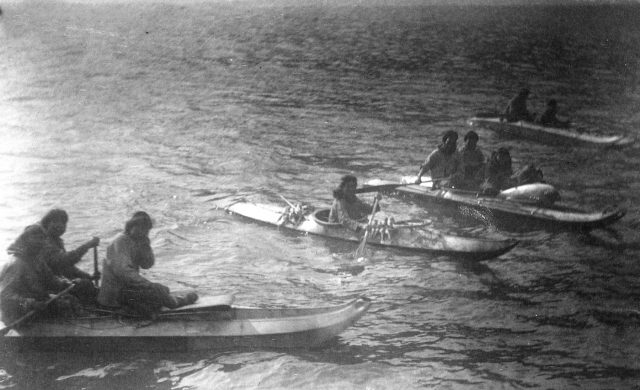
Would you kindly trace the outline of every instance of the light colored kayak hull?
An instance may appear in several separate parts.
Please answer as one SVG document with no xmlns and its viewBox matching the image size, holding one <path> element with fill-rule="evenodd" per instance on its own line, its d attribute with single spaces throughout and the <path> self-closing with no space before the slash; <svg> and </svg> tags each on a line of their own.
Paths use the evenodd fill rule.
<svg viewBox="0 0 640 390">
<path fill-rule="evenodd" d="M 517 218 L 520 225 L 526 220 L 544 224 L 555 228 L 588 229 L 605 226 L 615 222 L 625 215 L 625 210 L 618 208 L 609 211 L 593 212 L 587 212 L 557 205 L 546 207 L 521 203 L 495 197 L 478 195 L 478 193 L 444 188 L 433 189 L 431 183 L 425 183 L 418 185 L 403 185 L 387 192 L 420 200 L 455 206 L 466 206 L 481 211 L 490 211 L 494 216 Z M 381 180 L 371 180 L 365 184 L 375 186 L 384 185 L 389 185 L 395 182 Z"/>
<path fill-rule="evenodd" d="M 3 350 L 78 351 L 107 352 L 112 351 L 140 351 L 151 352 L 170 351 L 181 352 L 203 350 L 224 350 L 248 348 L 278 349 L 283 348 L 306 348 L 320 346 L 335 338 L 340 333 L 353 324 L 369 309 L 370 301 L 364 297 L 339 306 L 319 308 L 298 308 L 276 309 L 243 308 L 163 313 L 157 321 L 148 324 L 139 319 L 109 315 L 42 321 L 35 321 L 0 339 Z"/>
<path fill-rule="evenodd" d="M 370 236 L 367 242 L 373 245 L 384 247 L 415 251 L 426 252 L 477 259 L 487 259 L 496 257 L 507 252 L 516 245 L 517 241 L 508 239 L 502 240 L 493 240 L 449 235 L 425 228 L 422 225 L 419 229 L 409 228 L 396 229 L 391 236 L 383 240 L 378 236 Z M 358 243 L 362 240 L 362 235 L 337 224 L 320 224 L 309 214 L 298 224 L 287 222 L 283 224 L 279 221 L 286 208 L 282 207 L 245 202 L 239 202 L 226 207 L 227 211 L 256 221 L 278 226 L 295 231 Z"/>
<path fill-rule="evenodd" d="M 484 118 L 474 117 L 467 121 L 470 126 L 477 126 L 493 130 L 502 135 L 531 140 L 537 142 L 554 145 L 593 147 L 621 147 L 629 145 L 635 141 L 633 138 L 620 135 L 606 136 L 599 136 L 580 133 L 575 130 L 547 127 L 524 121 L 508 122 L 496 117 L 490 117 Z"/>
</svg>

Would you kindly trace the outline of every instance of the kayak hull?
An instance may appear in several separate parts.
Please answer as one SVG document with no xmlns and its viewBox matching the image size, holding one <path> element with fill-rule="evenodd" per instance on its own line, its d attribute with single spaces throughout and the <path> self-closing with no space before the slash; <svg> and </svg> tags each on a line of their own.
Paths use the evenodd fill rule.
<svg viewBox="0 0 640 390">
<path fill-rule="evenodd" d="M 34 321 L 0 339 L 4 350 L 75 351 L 109 352 L 134 351 L 157 352 L 169 351 L 182 352 L 203 350 L 264 349 L 278 349 L 318 347 L 328 342 L 357 321 L 370 308 L 370 301 L 365 298 L 359 298 L 348 303 L 334 307 L 272 309 L 250 308 L 230 308 L 212 309 L 193 312 L 164 312 L 153 322 L 115 315 L 93 315 L 75 318 Z"/>
<path fill-rule="evenodd" d="M 629 145 L 636 141 L 632 138 L 621 135 L 604 136 L 600 136 L 581 133 L 575 130 L 549 127 L 523 121 L 508 122 L 498 117 L 474 117 L 467 121 L 469 125 L 486 128 L 494 131 L 501 135 L 506 136 L 525 139 L 546 144 L 565 146 L 600 147 L 621 147 Z"/>
<path fill-rule="evenodd" d="M 484 196 L 472 191 L 466 191 L 444 188 L 433 189 L 431 183 L 404 185 L 399 182 L 397 188 L 386 191 L 389 193 L 416 200 L 456 207 L 465 207 L 474 209 L 484 213 L 489 213 L 497 220 L 516 219 L 517 226 L 523 226 L 525 221 L 536 225 L 540 225 L 549 228 L 585 230 L 606 226 L 615 222 L 624 216 L 626 211 L 620 208 L 596 212 L 588 212 L 556 204 L 549 206 L 522 203 L 496 197 Z M 376 186 L 387 185 L 389 189 L 393 182 L 381 180 L 370 180 L 366 185 Z"/>
<path fill-rule="evenodd" d="M 495 240 L 449 235 L 425 228 L 423 224 L 416 227 L 407 227 L 394 229 L 390 236 L 370 235 L 367 242 L 372 245 L 390 248 L 438 254 L 475 259 L 487 259 L 499 256 L 507 252 L 517 245 L 517 241 L 509 239 Z M 248 218 L 255 221 L 277 226 L 294 231 L 358 243 L 362 240 L 362 233 L 357 233 L 339 224 L 324 223 L 313 216 L 325 212 L 328 216 L 328 209 L 322 209 L 312 214 L 307 214 L 299 223 L 282 222 L 281 218 L 286 211 L 285 207 L 251 203 L 247 202 L 237 202 L 225 208 L 228 212 Z"/>
</svg>

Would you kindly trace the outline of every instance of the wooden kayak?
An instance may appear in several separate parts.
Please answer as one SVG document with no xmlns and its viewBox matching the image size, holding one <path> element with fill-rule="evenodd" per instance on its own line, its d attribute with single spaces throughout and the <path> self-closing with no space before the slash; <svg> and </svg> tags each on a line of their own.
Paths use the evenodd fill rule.
<svg viewBox="0 0 640 390">
<path fill-rule="evenodd" d="M 225 304 L 216 306 L 186 306 L 180 309 L 163 311 L 155 322 L 105 311 L 95 311 L 89 315 L 79 317 L 41 320 L 34 320 L 0 338 L 0 344 L 4 351 L 36 350 L 41 351 L 79 351 L 106 352 L 110 351 L 181 352 L 201 350 L 224 350 L 264 348 L 268 349 L 305 348 L 322 346 L 354 323 L 369 309 L 370 299 L 362 297 L 338 306 L 313 308 L 282 308 L 272 309 L 233 307 Z"/>
<path fill-rule="evenodd" d="M 634 138 L 622 135 L 615 135 L 605 136 L 582 133 L 574 129 L 557 128 L 544 126 L 529 122 L 524 121 L 508 122 L 498 117 L 473 117 L 467 121 L 469 125 L 483 127 L 497 132 L 502 135 L 526 139 L 546 144 L 567 146 L 600 147 L 621 147 L 629 145 L 635 141 Z"/>
<path fill-rule="evenodd" d="M 424 223 L 403 225 L 399 224 L 394 228 L 368 235 L 367 243 L 377 246 L 460 257 L 482 260 L 497 257 L 507 252 L 517 245 L 517 241 L 511 239 L 495 240 L 449 235 L 430 229 L 426 228 Z M 361 241 L 363 233 L 358 233 L 351 230 L 338 223 L 328 223 L 329 208 L 319 209 L 315 211 L 308 211 L 297 220 L 293 221 L 282 217 L 287 215 L 288 208 L 284 207 L 244 202 L 237 202 L 226 207 L 227 211 L 256 221 L 295 231 L 357 243 Z"/>
<path fill-rule="evenodd" d="M 605 226 L 613 223 L 623 217 L 627 211 L 620 208 L 595 212 L 590 212 L 562 205 L 558 203 L 546 206 L 520 202 L 496 196 L 485 196 L 473 191 L 458 190 L 449 188 L 432 188 L 432 183 L 408 184 L 412 181 L 397 182 L 375 179 L 367 182 L 364 186 L 380 186 L 381 191 L 400 196 L 457 207 L 464 206 L 484 212 L 490 212 L 492 216 L 500 218 L 509 218 L 516 219 L 518 224 L 522 225 L 526 222 L 532 222 L 553 228 L 586 230 Z"/>
</svg>

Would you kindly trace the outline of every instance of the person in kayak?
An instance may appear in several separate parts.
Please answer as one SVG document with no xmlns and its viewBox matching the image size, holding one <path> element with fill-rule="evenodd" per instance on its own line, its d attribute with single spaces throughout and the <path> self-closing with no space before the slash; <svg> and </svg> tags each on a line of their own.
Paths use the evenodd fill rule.
<svg viewBox="0 0 640 390">
<path fill-rule="evenodd" d="M 171 293 L 169 288 L 159 283 L 153 283 L 140 275 L 140 269 L 150 269 L 155 264 L 155 258 L 148 235 L 153 225 L 150 217 L 145 211 L 137 211 L 125 224 L 124 232 L 118 235 L 108 247 L 103 266 L 101 284 L 97 300 L 100 305 L 112 308 L 123 307 L 138 315 L 152 319 L 156 317 L 162 307 L 175 308 L 194 303 L 198 298 L 197 294 L 191 292 L 184 295 L 176 295 Z"/>
<path fill-rule="evenodd" d="M 570 121 L 563 121 L 557 118 L 557 103 L 556 99 L 549 99 L 547 103 L 546 108 L 543 114 L 537 119 L 537 123 L 546 126 L 560 128 L 568 128 Z"/>
<path fill-rule="evenodd" d="M 485 160 L 484 153 L 476 146 L 479 139 L 478 133 L 471 130 L 464 137 L 465 145 L 459 150 L 460 158 L 460 169 L 452 176 L 451 185 L 456 188 L 472 190 L 477 190 L 482 183 L 484 178 Z"/>
<path fill-rule="evenodd" d="M 373 207 L 367 204 L 356 196 L 357 178 L 352 175 L 346 175 L 342 177 L 340 185 L 333 192 L 334 200 L 330 212 L 328 221 L 331 223 L 339 223 L 354 231 L 359 231 L 366 226 L 366 217 L 373 212 Z M 382 197 L 379 193 L 376 195 L 379 201 Z M 376 211 L 380 209 L 378 206 Z"/>
<path fill-rule="evenodd" d="M 99 279 L 99 275 L 93 276 L 79 269 L 76 265 L 88 251 L 90 249 L 98 246 L 100 241 L 99 237 L 94 237 L 73 250 L 67 252 L 61 237 L 66 231 L 68 220 L 68 215 L 66 211 L 61 209 L 52 209 L 43 217 L 38 225 L 45 234 L 45 238 L 42 248 L 41 256 L 56 276 L 62 277 L 72 280 L 76 279 L 76 285 L 71 293 L 78 298 L 84 303 L 94 303 L 97 295 L 97 289 L 93 283 L 93 279 Z"/>
<path fill-rule="evenodd" d="M 485 180 L 481 187 L 482 193 L 486 195 L 497 195 L 502 189 L 511 187 L 511 176 L 513 175 L 512 164 L 512 160 L 508 149 L 502 147 L 492 153 L 485 170 Z"/>
<path fill-rule="evenodd" d="M 448 130 L 442 137 L 442 143 L 433 151 L 429 155 L 421 166 L 415 182 L 417 184 L 422 183 L 422 176 L 429 170 L 434 188 L 438 184 L 445 187 L 449 186 L 449 178 L 459 170 L 461 163 L 460 155 L 457 149 L 457 144 L 458 134 L 452 130 Z"/>
<path fill-rule="evenodd" d="M 8 325 L 32 311 L 38 311 L 42 315 L 49 317 L 58 316 L 69 316 L 78 312 L 80 308 L 77 298 L 66 294 L 47 305 L 50 295 L 58 293 L 70 286 L 72 282 L 65 279 L 56 277 L 52 271 L 43 259 L 41 254 L 46 238 L 45 232 L 37 225 L 32 225 L 27 227 L 8 249 L 8 253 L 14 258 L 0 273 L 0 310 L 3 322 Z"/>
<path fill-rule="evenodd" d="M 513 122 L 522 120 L 527 121 L 533 121 L 535 118 L 535 114 L 529 112 L 527 105 L 527 100 L 530 94 L 529 89 L 523 87 L 515 97 L 511 99 L 506 108 L 504 113 L 505 117 L 508 122 Z"/>
</svg>

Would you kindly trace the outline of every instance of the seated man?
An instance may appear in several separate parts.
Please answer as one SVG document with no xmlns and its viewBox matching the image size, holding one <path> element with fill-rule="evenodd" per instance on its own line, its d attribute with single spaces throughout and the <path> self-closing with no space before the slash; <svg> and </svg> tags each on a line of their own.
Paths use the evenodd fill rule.
<svg viewBox="0 0 640 390">
<path fill-rule="evenodd" d="M 350 175 L 346 175 L 342 177 L 340 185 L 333 192 L 334 200 L 330 211 L 329 218 L 329 223 L 341 223 L 346 227 L 354 231 L 358 231 L 362 229 L 366 221 L 367 216 L 373 212 L 372 207 L 368 205 L 358 198 L 355 193 L 357 186 L 357 177 Z M 378 193 L 378 199 L 381 199 L 381 195 Z M 376 210 L 379 210 L 379 205 Z"/>
<path fill-rule="evenodd" d="M 415 183 L 418 184 L 422 181 L 422 176 L 429 170 L 435 188 L 437 183 L 442 186 L 450 186 L 448 181 L 460 168 L 461 161 L 460 156 L 457 150 L 457 143 L 458 135 L 454 130 L 449 130 L 443 135 L 441 144 L 436 149 L 431 152 L 425 161 L 421 166 Z"/>
<path fill-rule="evenodd" d="M 530 93 L 529 89 L 523 88 L 519 91 L 518 95 L 511 99 L 505 110 L 505 116 L 507 121 L 512 122 L 523 120 L 526 121 L 533 121 L 535 117 L 535 114 L 529 112 L 527 106 L 527 100 Z"/>
<path fill-rule="evenodd" d="M 169 288 L 159 283 L 153 283 L 140 275 L 140 268 L 149 269 L 154 265 L 155 259 L 148 235 L 152 225 L 151 217 L 145 212 L 140 211 L 135 213 L 131 219 L 126 222 L 124 232 L 118 235 L 108 247 L 106 257 L 103 263 L 101 286 L 98 296 L 98 304 L 109 307 L 124 307 L 131 310 L 136 314 L 149 318 L 154 318 L 159 312 L 162 307 L 175 308 L 194 303 L 198 298 L 195 293 L 189 293 L 184 296 L 171 295 Z"/>
<path fill-rule="evenodd" d="M 484 169 L 485 159 L 481 150 L 477 147 L 478 137 L 477 133 L 471 130 L 464 136 L 465 146 L 459 151 L 460 157 L 460 169 L 451 179 L 451 185 L 456 188 L 468 190 L 477 190 L 483 182 L 484 176 Z"/>
<path fill-rule="evenodd" d="M 563 121 L 557 118 L 557 101 L 554 99 L 550 99 L 547 103 L 547 105 L 544 113 L 538 118 L 537 122 L 542 125 L 545 126 L 560 128 L 568 128 L 570 121 Z"/>
<path fill-rule="evenodd" d="M 92 284 L 93 276 L 79 269 L 76 265 L 82 258 L 90 248 L 96 247 L 100 242 L 99 238 L 95 237 L 81 245 L 74 250 L 66 251 L 62 237 L 66 230 L 68 219 L 68 215 L 65 210 L 57 209 L 52 209 L 44 216 L 38 225 L 45 233 L 45 238 L 41 255 L 43 259 L 51 269 L 56 276 L 64 277 L 70 280 L 76 279 L 77 283 L 71 293 L 80 299 L 83 303 L 94 303 L 97 295 L 97 288 Z"/>
<path fill-rule="evenodd" d="M 511 157 L 508 149 L 502 147 L 493 152 L 486 167 L 485 180 L 482 186 L 482 193 L 486 195 L 496 195 L 503 189 L 511 187 L 513 183 L 511 177 L 513 174 Z"/>
</svg>

